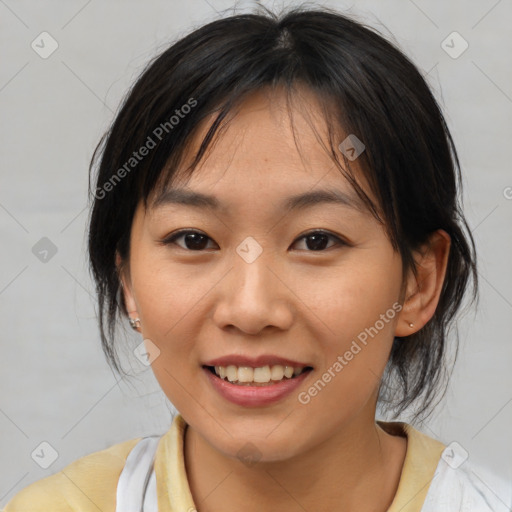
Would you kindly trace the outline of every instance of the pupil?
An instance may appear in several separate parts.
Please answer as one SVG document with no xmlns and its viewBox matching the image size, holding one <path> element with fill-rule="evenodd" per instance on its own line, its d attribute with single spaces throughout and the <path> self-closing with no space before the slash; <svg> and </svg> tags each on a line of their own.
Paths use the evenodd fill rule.
<svg viewBox="0 0 512 512">
<path fill-rule="evenodd" d="M 315 235 L 309 235 L 306 239 L 308 248 L 312 250 L 320 250 L 325 248 L 328 236 L 324 234 L 317 234 Z M 309 240 L 313 240 L 313 244 L 309 243 Z"/>
<path fill-rule="evenodd" d="M 185 242 L 188 248 L 191 249 L 195 249 L 200 250 L 204 248 L 205 244 L 205 236 L 197 233 L 190 233 L 185 235 Z M 203 240 L 200 239 L 202 238 Z"/>
</svg>

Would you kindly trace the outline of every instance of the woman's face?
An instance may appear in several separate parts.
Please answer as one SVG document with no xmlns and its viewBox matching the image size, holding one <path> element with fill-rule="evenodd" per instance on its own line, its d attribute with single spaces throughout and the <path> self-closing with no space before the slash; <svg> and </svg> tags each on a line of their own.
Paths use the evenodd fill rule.
<svg viewBox="0 0 512 512">
<path fill-rule="evenodd" d="M 182 188 L 214 198 L 219 208 L 213 208 L 200 201 L 186 205 L 170 195 L 146 212 L 139 204 L 132 227 L 129 272 L 124 278 L 124 292 L 128 311 L 141 319 L 142 333 L 150 353 L 158 346 L 152 368 L 164 392 L 189 424 L 214 448 L 227 456 L 253 456 L 262 460 L 284 460 L 313 448 L 349 426 L 373 425 L 378 385 L 388 358 L 401 310 L 402 263 L 376 219 L 361 206 L 356 194 L 326 154 L 307 122 L 296 111 L 294 117 L 304 160 L 297 151 L 282 96 L 273 96 L 272 105 L 263 93 L 255 93 L 248 99 L 204 162 Z M 225 357 L 224 366 L 246 367 L 239 370 L 227 370 L 232 379 L 263 380 L 282 377 L 285 364 L 311 368 L 297 377 L 261 386 L 223 381 L 204 366 Z M 336 192 L 341 200 L 300 200 L 288 203 L 293 197 L 320 191 Z M 185 234 L 166 244 L 161 242 L 182 229 L 198 232 L 203 236 Z"/>
</svg>

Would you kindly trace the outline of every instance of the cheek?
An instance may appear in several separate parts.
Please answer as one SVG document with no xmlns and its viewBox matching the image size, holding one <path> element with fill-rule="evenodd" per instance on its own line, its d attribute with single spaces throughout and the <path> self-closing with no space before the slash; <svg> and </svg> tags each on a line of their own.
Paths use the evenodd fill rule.
<svg viewBox="0 0 512 512">
<path fill-rule="evenodd" d="M 394 338 L 395 326 L 401 306 L 398 302 L 401 280 L 401 263 L 391 255 L 384 253 L 372 261 L 366 260 L 362 257 L 352 265 L 340 269 L 324 282 L 320 281 L 315 293 L 305 287 L 300 293 L 307 297 L 316 318 L 321 319 L 317 342 L 323 354 L 323 367 L 318 369 L 317 380 L 313 389 L 306 390 L 308 396 L 304 400 L 321 401 L 333 407 L 339 407 L 341 399 L 349 409 L 364 404 L 378 385 L 387 362 Z M 322 399 L 318 400 L 316 395 L 323 395 Z"/>
<path fill-rule="evenodd" d="M 144 338 L 152 341 L 158 348 L 160 352 L 152 364 L 153 371 L 160 382 L 165 382 L 164 391 L 179 385 L 174 379 L 179 377 L 180 381 L 186 377 L 185 372 L 182 376 L 179 372 L 185 368 L 183 362 L 191 359 L 190 354 L 194 347 L 193 340 L 197 338 L 191 330 L 193 326 L 190 321 L 194 314 L 194 308 L 198 307 L 198 301 L 204 292 L 195 285 L 193 277 L 184 275 L 183 270 L 179 271 L 149 256 L 142 259 L 145 263 L 132 271 L 133 276 L 133 286 L 136 291 L 136 300 Z"/>
<path fill-rule="evenodd" d="M 139 265 L 134 274 L 133 286 L 136 291 L 137 303 L 144 324 L 157 339 L 163 340 L 174 335 L 185 322 L 187 315 L 192 315 L 195 307 L 200 306 L 200 301 L 212 285 L 213 277 L 199 278 L 193 268 L 182 265 L 173 264 L 157 252 L 148 250 L 145 254 L 141 254 L 141 261 L 144 261 L 144 265 Z"/>
<path fill-rule="evenodd" d="M 334 337 L 336 348 L 343 348 L 343 340 L 354 338 L 366 328 L 370 327 L 398 301 L 401 283 L 401 261 L 390 251 L 362 250 L 354 253 L 351 257 L 338 266 L 314 271 L 300 279 L 294 279 L 294 292 L 300 297 L 305 311 L 309 310 L 311 318 L 320 320 L 318 324 L 330 338 Z M 389 335 L 389 321 L 384 328 L 380 327 L 384 335 Z M 396 317 L 394 310 L 387 316 Z"/>
<path fill-rule="evenodd" d="M 390 313 L 386 318 L 388 323 L 380 318 L 371 324 L 359 329 L 353 326 L 346 329 L 356 333 L 352 336 L 342 334 L 328 346 L 324 343 L 324 356 L 325 364 L 316 369 L 315 380 L 310 382 L 309 386 L 303 389 L 298 399 L 308 413 L 326 423 L 332 422 L 336 418 L 335 423 L 341 423 L 349 418 L 355 416 L 368 405 L 368 401 L 376 398 L 376 393 L 382 377 L 383 372 L 388 360 L 393 340 L 394 320 L 390 317 L 396 312 L 390 308 Z"/>
<path fill-rule="evenodd" d="M 201 348 L 195 340 L 201 339 L 201 331 L 207 320 L 208 294 L 223 275 L 223 269 L 203 268 L 200 273 L 197 266 L 173 262 L 160 250 L 140 248 L 132 268 L 133 286 L 136 291 L 138 312 L 143 326 L 143 337 L 151 340 L 159 349 L 159 354 L 152 364 L 152 369 L 163 391 L 178 410 L 188 411 L 190 407 L 190 394 L 199 400 L 198 378 L 203 371 L 198 362 L 202 359 Z"/>
</svg>

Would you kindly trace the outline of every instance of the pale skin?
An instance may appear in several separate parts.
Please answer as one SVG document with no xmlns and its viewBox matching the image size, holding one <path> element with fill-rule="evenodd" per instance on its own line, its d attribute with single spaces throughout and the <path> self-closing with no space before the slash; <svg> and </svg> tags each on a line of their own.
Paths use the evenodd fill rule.
<svg viewBox="0 0 512 512">
<path fill-rule="evenodd" d="M 281 202 L 291 195 L 332 187 L 353 197 L 355 193 L 317 141 L 310 127 L 299 114 L 294 121 L 305 162 L 297 152 L 282 97 L 258 92 L 246 100 L 220 140 L 185 185 L 187 189 L 215 196 L 226 209 L 219 211 L 170 203 L 145 211 L 139 204 L 132 224 L 130 261 L 124 262 L 117 258 L 128 315 L 140 318 L 142 338 L 151 340 L 161 351 L 151 366 L 164 392 L 189 424 L 185 440 L 185 462 L 192 495 L 199 512 L 280 510 L 384 512 L 390 506 L 397 489 L 407 447 L 406 438 L 387 434 L 375 421 L 377 390 L 395 336 L 406 337 L 425 326 L 437 307 L 448 260 L 450 238 L 442 229 L 433 233 L 428 244 L 415 254 L 419 276 L 410 273 L 402 280 L 402 259 L 393 249 L 382 225 L 369 213 L 346 205 L 323 203 L 291 212 L 280 209 Z M 204 376 L 203 361 L 230 354 L 258 355 L 271 354 L 306 362 L 314 368 L 300 389 L 276 404 L 254 408 L 235 405 L 220 396 Z M 297 394 L 308 389 L 347 349 L 360 332 L 372 325 L 396 302 L 404 306 L 322 391 L 307 404 L 299 403 Z M 206 235 L 202 250 L 193 249 L 184 236 L 167 246 L 157 243 L 183 227 Z M 250 264 L 240 257 L 235 248 L 251 235 L 264 251 Z M 345 245 L 329 237 L 323 250 L 310 249 L 303 235 L 322 230 L 349 243 Z M 249 442 L 257 448 L 259 462 L 249 467 L 236 454 Z M 314 113 L 314 97 L 304 93 L 303 103 L 309 99 Z"/>
</svg>

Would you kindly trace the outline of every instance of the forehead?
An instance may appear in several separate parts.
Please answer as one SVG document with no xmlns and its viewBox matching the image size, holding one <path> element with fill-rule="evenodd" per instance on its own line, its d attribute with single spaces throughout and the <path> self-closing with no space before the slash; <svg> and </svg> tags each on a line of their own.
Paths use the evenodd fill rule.
<svg viewBox="0 0 512 512">
<path fill-rule="evenodd" d="M 300 89 L 289 96 L 284 89 L 278 88 L 274 90 L 267 87 L 253 92 L 228 114 L 227 123 L 223 125 L 213 147 L 191 179 L 204 180 L 206 176 L 200 170 L 207 169 L 210 176 L 216 171 L 223 172 L 233 168 L 230 162 L 236 162 L 237 166 L 235 174 L 245 179 L 256 174 L 268 179 L 287 172 L 295 175 L 299 172 L 312 172 L 304 167 L 329 163 L 330 159 L 321 147 L 319 137 L 327 143 L 325 120 L 322 116 L 317 98 L 307 89 Z M 201 125 L 198 133 L 193 137 L 190 156 L 196 152 L 213 120 L 212 116 Z M 272 168 L 276 168 L 279 172 L 271 173 Z"/>
<path fill-rule="evenodd" d="M 367 208 L 343 175 L 329 154 L 329 143 L 326 123 L 316 97 L 308 90 L 301 90 L 293 96 L 289 109 L 285 91 L 264 89 L 249 95 L 230 116 L 228 121 L 216 135 L 215 140 L 191 175 L 184 179 L 178 173 L 167 189 L 157 191 L 151 208 L 158 208 L 164 205 L 193 206 L 197 208 L 210 208 L 220 212 L 228 213 L 232 206 L 260 202 L 274 203 L 284 209 L 298 209 L 322 202 L 341 205 L 364 212 Z M 213 121 L 213 115 L 201 124 L 190 143 L 182 163 L 184 169 L 191 162 Z M 351 165 L 351 171 L 368 194 L 364 177 L 355 165 Z M 332 144 L 337 149 L 336 139 Z"/>
</svg>

